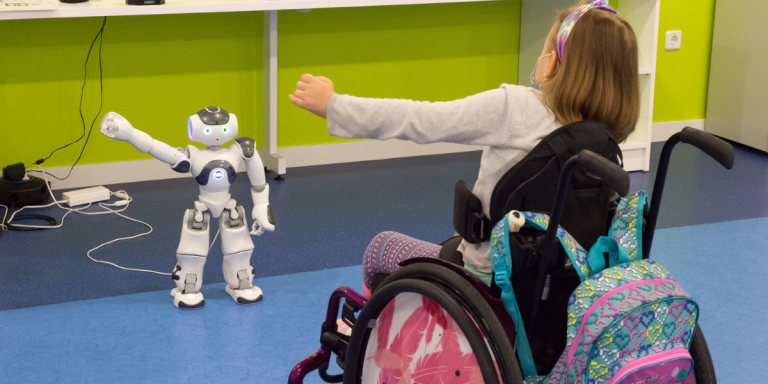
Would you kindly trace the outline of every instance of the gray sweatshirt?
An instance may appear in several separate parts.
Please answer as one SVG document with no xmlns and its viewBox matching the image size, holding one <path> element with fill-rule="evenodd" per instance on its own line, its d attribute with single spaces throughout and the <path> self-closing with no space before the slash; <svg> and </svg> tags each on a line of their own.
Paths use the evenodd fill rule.
<svg viewBox="0 0 768 384">
<path fill-rule="evenodd" d="M 412 141 L 421 144 L 444 142 L 484 146 L 479 173 L 473 192 L 482 202 L 484 211 L 488 216 L 491 195 L 496 184 L 505 172 L 527 155 L 542 138 L 562 125 L 542 104 L 540 92 L 528 87 L 504 84 L 499 88 L 458 100 L 447 102 L 422 102 L 409 100 L 360 98 L 347 95 L 332 95 L 327 108 L 328 133 L 334 136 L 345 138 L 365 138 L 383 140 L 395 138 Z M 492 272 L 489 242 L 471 244 L 463 240 L 459 248 L 465 263 L 484 273 Z"/>
</svg>

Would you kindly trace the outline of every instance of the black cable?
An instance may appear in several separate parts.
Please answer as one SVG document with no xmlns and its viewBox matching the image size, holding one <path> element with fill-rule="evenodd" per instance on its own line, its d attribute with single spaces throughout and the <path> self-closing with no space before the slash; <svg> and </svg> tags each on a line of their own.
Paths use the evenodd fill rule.
<svg viewBox="0 0 768 384">
<path fill-rule="evenodd" d="M 30 215 L 19 215 L 14 218 L 14 221 L 27 220 L 39 220 L 48 221 L 47 226 L 54 226 L 58 224 L 56 219 L 52 217 L 44 215 L 32 214 Z M 38 228 L 18 227 L 7 222 L 5 224 L 9 231 L 35 231 L 40 230 L 46 228 Z"/>
<path fill-rule="evenodd" d="M 56 219 L 50 216 L 45 215 L 33 214 L 27 215 L 18 215 L 13 218 L 14 221 L 27 220 L 40 220 L 48 222 L 47 226 L 54 226 L 58 224 Z M 10 217 L 12 217 L 12 211 L 15 205 L 13 203 L 8 209 L 7 216 L 6 214 L 7 219 L 3 223 L 6 227 L 8 231 L 35 231 L 40 230 L 46 228 L 37 228 L 19 227 L 13 224 L 10 224 Z"/>
<path fill-rule="evenodd" d="M 52 174 L 46 171 L 44 171 L 33 169 L 29 169 L 25 171 L 28 172 L 33 172 L 44 173 L 49 176 L 50 176 L 59 180 L 63 180 L 67 178 L 62 179 L 60 178 L 59 178 Z M 34 163 L 32 164 L 36 164 L 38 163 Z"/>
<path fill-rule="evenodd" d="M 65 180 L 70 176 L 74 167 L 80 160 L 88 143 L 94 125 L 102 110 L 103 104 L 103 81 L 102 58 L 101 56 L 103 44 L 103 34 L 107 19 L 105 16 L 101 27 L 91 44 L 84 65 L 85 71 L 83 84 L 81 88 L 81 94 L 79 107 L 79 111 L 83 128 L 83 134 L 76 140 L 53 151 L 45 158 L 37 160 L 34 164 L 40 165 L 46 160 L 53 156 L 53 154 L 60 150 L 68 147 L 80 141 L 83 137 L 87 138 L 76 160 L 69 170 L 68 174 L 64 178 L 60 178 L 45 171 L 45 173 L 59 180 Z M 99 66 L 100 104 L 99 110 L 93 120 L 86 136 L 86 125 L 83 113 L 82 106 L 87 78 L 87 67 L 94 45 L 98 39 L 100 43 L 98 52 Z M 30 170 L 33 172 L 41 172 L 38 170 Z"/>
</svg>

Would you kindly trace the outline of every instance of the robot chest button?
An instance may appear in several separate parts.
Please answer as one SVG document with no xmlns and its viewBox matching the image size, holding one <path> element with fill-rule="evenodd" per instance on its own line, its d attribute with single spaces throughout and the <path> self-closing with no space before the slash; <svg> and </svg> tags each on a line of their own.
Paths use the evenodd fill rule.
<svg viewBox="0 0 768 384">
<path fill-rule="evenodd" d="M 195 177 L 195 179 L 199 185 L 207 185 L 211 179 L 217 180 L 221 180 L 226 177 L 230 185 L 234 182 L 237 173 L 232 164 L 225 160 L 214 160 L 207 163 L 202 170 L 199 175 Z"/>
</svg>

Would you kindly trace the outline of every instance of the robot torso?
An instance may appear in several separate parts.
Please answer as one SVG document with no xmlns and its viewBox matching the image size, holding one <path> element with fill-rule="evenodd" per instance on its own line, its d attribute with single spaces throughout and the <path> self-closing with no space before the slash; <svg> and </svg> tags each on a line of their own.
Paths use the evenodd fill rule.
<svg viewBox="0 0 768 384">
<path fill-rule="evenodd" d="M 200 186 L 201 190 L 213 192 L 218 192 L 228 190 L 229 186 L 233 183 L 238 169 L 242 160 L 242 155 L 239 147 L 235 143 L 228 148 L 208 149 L 199 149 L 191 144 L 187 149 L 190 160 L 190 172 Z"/>
</svg>

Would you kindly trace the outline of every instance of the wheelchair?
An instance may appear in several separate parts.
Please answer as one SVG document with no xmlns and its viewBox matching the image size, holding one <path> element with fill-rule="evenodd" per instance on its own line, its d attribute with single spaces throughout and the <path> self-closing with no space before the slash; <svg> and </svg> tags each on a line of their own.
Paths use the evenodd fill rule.
<svg viewBox="0 0 768 384">
<path fill-rule="evenodd" d="M 554 230 L 543 232 L 524 227 L 510 239 L 515 268 L 510 279 L 520 302 L 519 312 L 523 324 L 516 323 L 501 298 L 501 289 L 494 283 L 489 286 L 463 267 L 438 258 L 415 258 L 402 262 L 399 269 L 380 280 L 369 299 L 348 287 L 339 288 L 331 294 L 325 321 L 321 326 L 320 349 L 296 365 L 289 376 L 288 384 L 302 384 L 305 376 L 316 369 L 324 382 L 397 384 L 426 383 L 521 383 L 525 381 L 516 347 L 518 328 L 523 326 L 529 341 L 538 375 L 549 374 L 566 345 L 567 302 L 581 282 L 562 247 L 555 247 Z M 457 183 L 453 225 L 461 237 L 471 243 L 487 241 L 492 227 L 510 211 L 526 211 L 550 214 L 550 229 L 562 224 L 580 244 L 593 244 L 599 236 L 605 235 L 618 206 L 616 195 L 626 196 L 629 188 L 629 175 L 620 168 L 621 152 L 605 126 L 599 123 L 579 122 L 562 127 L 548 136 L 524 159 L 503 176 L 492 193 L 490 217 L 485 217 L 478 201 L 462 181 Z M 670 137 L 663 147 L 649 208 L 642 213 L 642 260 L 649 257 L 667 172 L 673 148 L 681 142 L 693 145 L 729 169 L 733 166 L 734 151 L 731 145 L 707 133 L 689 127 Z M 701 327 L 696 325 L 689 349 L 695 366 L 683 383 L 713 384 L 717 382 L 712 359 Z M 328 374 L 333 355 L 342 374 Z M 349 328 L 352 333 L 339 331 L 340 324 Z"/>
</svg>

